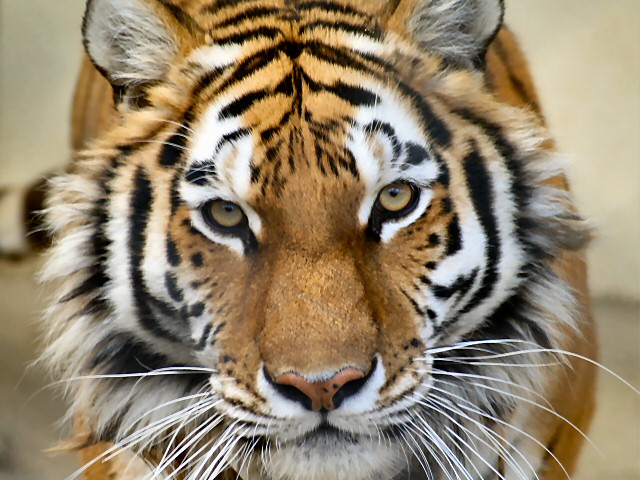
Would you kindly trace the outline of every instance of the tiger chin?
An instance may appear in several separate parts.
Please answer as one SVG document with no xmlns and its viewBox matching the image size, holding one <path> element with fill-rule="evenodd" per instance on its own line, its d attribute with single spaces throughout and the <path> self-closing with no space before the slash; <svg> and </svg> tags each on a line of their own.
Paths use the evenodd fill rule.
<svg viewBox="0 0 640 480">
<path fill-rule="evenodd" d="M 84 478 L 128 478 L 132 457 L 141 460 L 136 478 L 299 480 L 484 479 L 555 480 L 573 472 L 592 415 L 595 376 L 591 364 L 577 360 L 597 353 L 582 254 L 590 232 L 571 201 L 562 164 L 546 131 L 527 68 L 511 33 L 502 24 L 504 5 L 500 0 L 197 0 L 89 0 L 82 32 L 87 58 L 78 85 L 74 109 L 74 146 L 79 149 L 66 172 L 52 181 L 47 216 L 53 240 L 43 278 L 59 288 L 46 316 L 48 344 L 43 357 L 66 386 Z"/>
</svg>

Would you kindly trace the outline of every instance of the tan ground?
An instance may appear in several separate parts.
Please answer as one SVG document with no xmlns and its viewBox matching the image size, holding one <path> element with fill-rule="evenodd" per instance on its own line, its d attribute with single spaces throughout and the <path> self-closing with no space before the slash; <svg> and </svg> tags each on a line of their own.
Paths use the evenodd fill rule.
<svg viewBox="0 0 640 480">
<path fill-rule="evenodd" d="M 33 277 L 39 262 L 32 260 L 22 264 L 0 261 L 0 322 L 2 329 L 0 340 L 0 480 L 49 480 L 62 479 L 75 469 L 74 456 L 51 456 L 42 452 L 61 438 L 63 430 L 54 426 L 63 413 L 63 403 L 52 389 L 41 389 L 51 381 L 37 368 L 25 372 L 25 366 L 35 358 L 38 339 L 37 318 L 45 303 L 46 294 L 37 285 Z M 590 446 L 583 453 L 581 472 L 573 480 L 640 480 L 640 399 L 619 381 L 603 373 L 600 382 L 599 406 L 596 422 L 590 436 L 603 455 Z M 600 324 L 604 364 L 635 385 L 640 385 L 639 371 L 640 361 L 640 309 L 638 304 L 618 302 L 596 302 L 596 315 Z"/>
</svg>

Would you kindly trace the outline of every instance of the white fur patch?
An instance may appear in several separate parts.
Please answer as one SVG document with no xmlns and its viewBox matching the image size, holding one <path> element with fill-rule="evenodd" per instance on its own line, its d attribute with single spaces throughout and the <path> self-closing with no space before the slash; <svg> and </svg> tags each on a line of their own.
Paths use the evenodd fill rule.
<svg viewBox="0 0 640 480">
<path fill-rule="evenodd" d="M 210 45 L 198 48 L 190 56 L 191 60 L 199 64 L 204 68 L 210 70 L 214 70 L 228 66 L 238 61 L 242 52 L 242 47 L 239 45 L 232 44 L 228 45 Z"/>
</svg>

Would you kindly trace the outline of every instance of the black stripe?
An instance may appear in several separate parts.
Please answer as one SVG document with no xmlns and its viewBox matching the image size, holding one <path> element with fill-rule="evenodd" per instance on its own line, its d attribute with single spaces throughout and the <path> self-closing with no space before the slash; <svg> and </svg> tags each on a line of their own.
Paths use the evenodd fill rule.
<svg viewBox="0 0 640 480">
<path fill-rule="evenodd" d="M 172 273 L 168 272 L 165 275 L 165 287 L 168 291 L 169 295 L 174 301 L 179 302 L 183 302 L 184 298 L 182 290 L 178 287 L 177 282 L 175 277 Z"/>
<path fill-rule="evenodd" d="M 221 70 L 217 69 L 209 72 L 200 78 L 192 93 L 192 97 L 196 97 L 212 83 L 220 78 L 222 71 L 234 68 L 233 72 L 225 76 L 225 79 L 217 89 L 218 94 L 222 93 L 229 87 L 238 85 L 244 79 L 254 74 L 272 63 L 280 55 L 279 45 L 275 45 L 263 50 L 256 52 L 249 57 L 237 63 L 225 67 Z"/>
<path fill-rule="evenodd" d="M 212 25 L 210 29 L 221 29 L 230 26 L 237 26 L 238 24 L 247 20 L 257 21 L 265 17 L 283 13 L 281 8 L 275 7 L 270 7 L 259 6 L 255 7 L 251 7 L 239 12 L 235 13 L 223 20 Z"/>
<path fill-rule="evenodd" d="M 329 1 L 311 1 L 295 6 L 300 11 L 305 11 L 313 9 L 318 9 L 328 13 L 345 14 L 363 17 L 368 19 L 371 18 L 369 14 L 359 10 L 349 5 L 331 2 Z"/>
<path fill-rule="evenodd" d="M 429 159 L 429 154 L 427 150 L 423 147 L 419 145 L 412 142 L 406 142 L 404 146 L 406 154 L 405 157 L 407 163 L 414 166 L 418 166 L 425 162 Z"/>
<path fill-rule="evenodd" d="M 447 241 L 445 255 L 447 256 L 451 256 L 455 254 L 461 250 L 463 241 L 459 222 L 459 218 L 456 213 L 451 219 L 448 226 L 447 231 Z"/>
<path fill-rule="evenodd" d="M 239 84 L 246 78 L 255 74 L 269 65 L 280 56 L 279 44 L 261 51 L 255 52 L 254 54 L 237 64 L 235 70 L 227 77 L 217 91 L 221 93 L 230 86 L 234 86 Z"/>
<path fill-rule="evenodd" d="M 273 90 L 273 94 L 283 94 L 289 97 L 293 96 L 295 92 L 294 88 L 293 79 L 291 75 L 286 75 L 282 80 Z"/>
<path fill-rule="evenodd" d="M 111 242 L 107 234 L 107 226 L 109 219 L 108 209 L 112 190 L 111 183 L 114 179 L 121 164 L 129 153 L 129 149 L 123 149 L 120 154 L 114 157 L 102 173 L 99 181 L 102 191 L 100 197 L 95 203 L 92 213 L 92 222 L 95 227 L 94 234 L 90 246 L 90 250 L 93 261 L 88 273 L 89 277 L 80 285 L 63 297 L 61 301 L 65 302 L 84 295 L 93 294 L 93 297 L 85 308 L 85 313 L 103 311 L 108 308 L 108 303 L 102 293 L 109 280 L 106 264 L 109 253 Z"/>
<path fill-rule="evenodd" d="M 498 278 L 498 265 L 501 249 L 501 242 L 494 213 L 495 203 L 492 180 L 481 155 L 474 143 L 472 150 L 463 160 L 463 166 L 471 198 L 480 223 L 484 231 L 487 244 L 485 253 L 487 262 L 481 285 L 461 313 L 468 313 L 492 293 Z"/>
<path fill-rule="evenodd" d="M 182 202 L 179 190 L 179 184 L 182 176 L 180 171 L 176 171 L 173 178 L 171 182 L 171 188 L 170 192 L 171 198 L 171 218 L 173 218 Z"/>
<path fill-rule="evenodd" d="M 252 162 L 250 166 L 251 178 L 251 183 L 255 185 L 258 181 L 260 177 L 261 171 L 261 167 L 256 165 Z"/>
<path fill-rule="evenodd" d="M 423 126 L 432 140 L 440 146 L 444 148 L 450 147 L 452 139 L 452 133 L 446 125 L 443 120 L 436 116 L 427 100 L 406 83 L 399 81 L 396 86 L 405 96 L 409 97 L 414 106 L 417 108 L 421 117 Z"/>
<path fill-rule="evenodd" d="M 478 274 L 478 268 L 476 268 L 468 275 L 463 275 L 457 278 L 450 286 L 436 285 L 432 285 L 432 292 L 439 300 L 448 300 L 454 295 L 460 293 L 464 296 L 474 284 Z"/>
<path fill-rule="evenodd" d="M 241 128 L 231 132 L 224 135 L 220 140 L 216 146 L 215 150 L 214 155 L 218 153 L 226 143 L 232 143 L 246 136 L 251 135 L 251 131 L 246 128 Z"/>
<path fill-rule="evenodd" d="M 263 90 L 248 93 L 241 96 L 230 103 L 221 110 L 218 116 L 219 121 L 227 118 L 240 116 L 246 112 L 253 105 L 267 96 L 267 92 Z"/>
<path fill-rule="evenodd" d="M 95 295 L 100 293 L 108 280 L 102 262 L 99 261 L 94 264 L 90 270 L 90 276 L 82 281 L 79 286 L 78 286 L 63 296 L 59 301 L 61 303 L 65 303 L 80 297 L 91 293 Z"/>
<path fill-rule="evenodd" d="M 355 107 L 366 106 L 373 106 L 381 102 L 377 95 L 370 91 L 355 85 L 350 85 L 340 82 L 339 82 L 331 86 L 324 86 L 324 89 L 337 96 L 348 103 L 349 103 Z"/>
<path fill-rule="evenodd" d="M 202 351 L 205 347 L 210 334 L 212 329 L 212 326 L 209 322 L 205 327 L 201 336 L 195 347 L 196 351 Z"/>
<path fill-rule="evenodd" d="M 198 317 L 202 315 L 203 314 L 206 307 L 204 303 L 202 302 L 197 302 L 196 304 L 192 305 L 190 309 L 190 313 L 189 313 L 191 317 Z"/>
<path fill-rule="evenodd" d="M 179 319 L 183 320 L 183 324 L 186 324 L 186 319 L 182 318 L 179 312 L 179 309 L 160 299 L 154 296 L 154 295 L 147 291 L 145 299 L 147 304 L 151 307 L 151 310 L 154 315 L 154 319 L 158 313 L 162 318 L 171 320 L 173 325 L 175 320 Z M 169 332 L 166 328 L 165 331 Z"/>
<path fill-rule="evenodd" d="M 527 182 L 527 177 L 517 151 L 504 135 L 501 127 L 494 123 L 480 117 L 468 110 L 456 110 L 452 112 L 459 115 L 479 128 L 490 138 L 503 158 L 507 169 L 510 173 L 511 179 L 511 192 L 516 204 L 516 212 L 521 213 L 527 211 L 527 206 L 533 194 L 532 188 Z M 527 240 L 527 234 L 534 226 L 531 220 L 517 214 L 516 223 L 516 236 L 524 246 L 526 251 L 532 256 L 539 259 L 547 258 L 553 253 L 544 251 Z"/>
<path fill-rule="evenodd" d="M 147 174 L 141 166 L 135 172 L 133 189 L 130 199 L 129 236 L 128 243 L 130 263 L 130 275 L 132 292 L 138 320 L 143 328 L 162 338 L 173 341 L 178 340 L 158 323 L 148 302 L 151 296 L 146 289 L 142 269 L 143 254 L 146 241 L 146 231 L 153 200 L 152 186 Z"/>
<path fill-rule="evenodd" d="M 178 132 L 171 136 L 163 145 L 160 155 L 159 164 L 164 167 L 170 167 L 174 166 L 182 159 L 183 153 L 185 150 L 187 128 L 181 127 Z"/>
<path fill-rule="evenodd" d="M 266 38 L 273 40 L 282 35 L 280 28 L 262 26 L 251 30 L 240 32 L 235 32 L 228 35 L 220 35 L 222 36 L 212 38 L 212 42 L 218 45 L 237 44 L 241 44 L 261 38 Z"/>
<path fill-rule="evenodd" d="M 170 265 L 174 267 L 178 266 L 182 262 L 181 256 L 179 252 L 175 243 L 169 235 L 167 238 L 166 247 L 167 259 Z"/>
<path fill-rule="evenodd" d="M 348 160 L 348 168 L 352 175 L 357 179 L 359 178 L 359 172 L 357 167 L 357 163 L 355 157 L 351 151 L 347 149 L 345 149 L 343 153 Z"/>
<path fill-rule="evenodd" d="M 439 174 L 436 180 L 437 183 L 439 183 L 445 187 L 449 187 L 450 183 L 450 174 L 448 166 L 444 160 L 438 152 L 433 151 L 433 159 L 437 164 L 439 168 Z"/>
<path fill-rule="evenodd" d="M 420 318 L 424 318 L 425 314 L 425 311 L 423 311 L 416 301 L 416 300 L 411 297 L 407 292 L 401 289 L 401 293 L 408 299 L 412 307 L 416 313 Z"/>
<path fill-rule="evenodd" d="M 199 268 L 203 266 L 204 262 L 204 261 L 203 257 L 201 253 L 197 252 L 198 253 L 194 253 L 191 257 L 191 262 L 194 267 Z"/>
<path fill-rule="evenodd" d="M 217 175 L 216 170 L 216 165 L 212 162 L 209 161 L 204 163 L 200 163 L 190 166 L 190 167 L 185 174 L 185 180 L 190 183 L 194 185 L 199 185 L 201 186 L 207 184 L 210 178 L 215 179 Z"/>
<path fill-rule="evenodd" d="M 363 130 L 365 134 L 374 135 L 380 132 L 384 134 L 388 139 L 391 144 L 393 153 L 393 159 L 395 160 L 400 157 L 401 151 L 401 145 L 397 137 L 395 129 L 388 123 L 378 120 L 374 120 L 365 126 Z"/>
<path fill-rule="evenodd" d="M 201 13 L 210 13 L 217 14 L 219 10 L 226 8 L 238 6 L 239 3 L 238 0 L 215 0 L 209 4 L 202 7 L 201 9 Z"/>
<path fill-rule="evenodd" d="M 351 23 L 346 21 L 326 20 L 317 20 L 310 23 L 300 26 L 300 34 L 304 34 L 308 30 L 314 30 L 320 28 L 324 28 L 332 30 L 337 30 L 367 36 L 375 40 L 379 40 L 381 37 L 381 32 L 378 27 L 366 28 L 360 23 Z"/>
<path fill-rule="evenodd" d="M 319 42 L 309 41 L 304 45 L 315 58 L 325 61 L 333 66 L 340 66 L 352 70 L 357 70 L 368 74 L 375 78 L 382 78 L 380 71 L 385 72 L 385 76 L 395 72 L 395 68 L 391 65 L 376 57 L 362 53 L 330 46 Z M 379 69 L 373 69 L 368 63 L 376 65 Z"/>
<path fill-rule="evenodd" d="M 89 371 L 96 370 L 108 374 L 129 374 L 144 373 L 153 370 L 175 366 L 167 357 L 161 354 L 153 352 L 145 344 L 122 333 L 112 333 L 104 344 L 100 345 L 95 354 L 89 363 Z"/>
</svg>

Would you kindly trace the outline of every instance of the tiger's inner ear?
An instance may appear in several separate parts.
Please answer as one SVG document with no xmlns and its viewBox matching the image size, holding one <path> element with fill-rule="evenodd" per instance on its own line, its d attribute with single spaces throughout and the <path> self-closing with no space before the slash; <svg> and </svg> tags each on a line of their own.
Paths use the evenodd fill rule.
<svg viewBox="0 0 640 480">
<path fill-rule="evenodd" d="M 125 97 L 145 86 L 163 79 L 174 60 L 180 53 L 193 47 L 194 39 L 194 23 L 187 14 L 162 0 L 88 0 L 83 23 L 83 38 L 86 51 L 94 64 L 113 86 L 115 97 Z"/>
<path fill-rule="evenodd" d="M 389 19 L 390 24 L 405 30 L 427 51 L 442 56 L 448 63 L 467 68 L 483 68 L 486 52 L 502 25 L 504 13 L 504 0 L 400 0 L 395 3 L 394 10 Z"/>
</svg>

